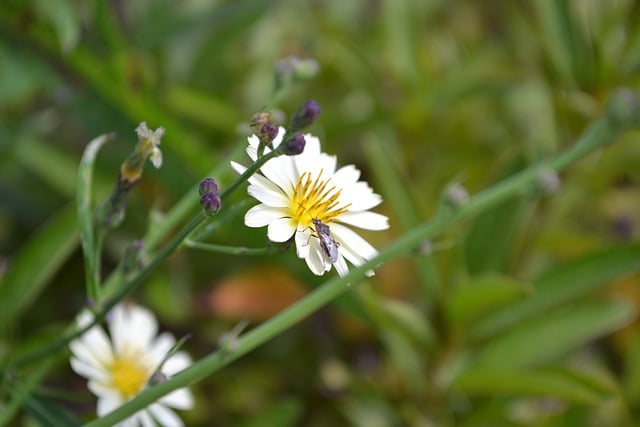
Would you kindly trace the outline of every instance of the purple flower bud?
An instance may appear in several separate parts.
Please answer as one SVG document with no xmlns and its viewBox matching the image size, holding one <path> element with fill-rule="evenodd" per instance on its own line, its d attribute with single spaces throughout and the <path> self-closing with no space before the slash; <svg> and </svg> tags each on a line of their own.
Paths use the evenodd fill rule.
<svg viewBox="0 0 640 427">
<path fill-rule="evenodd" d="M 278 127 L 272 123 L 267 123 L 261 128 L 259 137 L 261 141 L 269 142 L 273 141 L 278 134 Z"/>
<path fill-rule="evenodd" d="M 318 103 L 312 100 L 308 100 L 301 106 L 291 119 L 291 126 L 290 131 L 299 131 L 304 129 L 311 125 L 315 121 L 319 115 L 321 111 L 321 109 Z"/>
<path fill-rule="evenodd" d="M 220 210 L 221 205 L 221 201 L 218 191 L 208 192 L 201 195 L 200 202 L 203 209 L 207 215 L 212 215 L 216 213 Z"/>
<path fill-rule="evenodd" d="M 281 145 L 282 149 L 282 153 L 286 155 L 297 155 L 303 152 L 306 142 L 304 136 L 300 133 L 296 133 L 291 138 L 286 141 Z"/>
<path fill-rule="evenodd" d="M 211 178 L 205 178 L 200 182 L 199 187 L 199 192 L 200 196 L 202 196 L 207 193 L 214 192 L 218 193 L 218 187 L 216 182 L 215 179 Z"/>
</svg>

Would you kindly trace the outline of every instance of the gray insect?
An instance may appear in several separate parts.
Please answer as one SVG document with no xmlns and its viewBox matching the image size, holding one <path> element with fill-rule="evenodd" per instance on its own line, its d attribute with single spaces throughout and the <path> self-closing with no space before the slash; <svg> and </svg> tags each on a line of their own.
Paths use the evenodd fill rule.
<svg viewBox="0 0 640 427">
<path fill-rule="evenodd" d="M 321 249 L 325 258 L 332 263 L 335 263 L 338 259 L 338 248 L 339 244 L 334 239 L 329 226 L 325 224 L 320 220 L 316 218 L 311 218 L 314 225 L 317 236 L 318 237 Z"/>
</svg>

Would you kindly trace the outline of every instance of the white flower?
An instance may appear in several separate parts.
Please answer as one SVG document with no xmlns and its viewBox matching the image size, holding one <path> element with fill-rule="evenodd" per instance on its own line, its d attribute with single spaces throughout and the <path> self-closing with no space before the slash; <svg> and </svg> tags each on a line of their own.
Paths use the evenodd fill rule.
<svg viewBox="0 0 640 427">
<path fill-rule="evenodd" d="M 150 156 L 150 160 L 157 170 L 162 164 L 162 153 L 159 147 L 162 137 L 165 131 L 162 127 L 158 128 L 154 131 L 148 128 L 146 122 L 141 122 L 135 130 L 139 139 L 139 145 L 136 150 L 136 152 L 140 151 L 144 156 L 148 155 Z"/>
<path fill-rule="evenodd" d="M 130 304 L 121 304 L 112 309 L 107 317 L 110 339 L 101 327 L 94 326 L 69 344 L 72 352 L 71 367 L 76 373 L 87 378 L 89 390 L 97 396 L 97 416 L 106 415 L 133 398 L 142 390 L 176 342 L 172 335 L 165 333 L 156 336 L 158 327 L 156 320 L 149 310 Z M 144 427 L 156 426 L 156 422 L 163 426 L 182 426 L 183 422 L 171 408 L 184 410 L 193 407 L 193 398 L 187 387 L 174 391 L 122 422 L 117 426 L 132 427 L 140 425 Z M 160 372 L 168 377 L 184 369 L 191 364 L 191 358 L 183 351 L 176 351 L 162 365 Z M 80 327 L 91 322 L 93 315 L 86 311 L 78 315 L 77 322 Z"/>
<path fill-rule="evenodd" d="M 361 172 L 351 164 L 336 170 L 336 157 L 322 152 L 319 139 L 307 133 L 305 149 L 301 154 L 294 156 L 281 156 L 270 160 L 255 174 L 249 178 L 248 194 L 262 202 L 245 213 L 245 224 L 250 227 L 267 227 L 268 238 L 275 242 L 285 242 L 295 235 L 297 257 L 304 258 L 312 273 L 322 275 L 334 265 L 339 275 L 344 276 L 349 272 L 345 259 L 358 266 L 377 255 L 377 250 L 348 226 L 371 230 L 388 229 L 388 217 L 368 210 L 381 203 L 382 199 L 363 181 L 358 181 Z M 330 235 L 337 244 L 337 257 L 331 256 L 336 246 L 327 251 L 327 235 L 314 223 L 314 219 L 329 227 Z M 256 161 L 259 139 L 254 135 L 248 138 L 247 152 L 252 161 Z M 278 135 L 273 142 L 275 148 L 281 143 L 285 130 L 281 127 Z M 231 161 L 231 166 L 241 174 L 247 169 L 243 166 Z"/>
</svg>

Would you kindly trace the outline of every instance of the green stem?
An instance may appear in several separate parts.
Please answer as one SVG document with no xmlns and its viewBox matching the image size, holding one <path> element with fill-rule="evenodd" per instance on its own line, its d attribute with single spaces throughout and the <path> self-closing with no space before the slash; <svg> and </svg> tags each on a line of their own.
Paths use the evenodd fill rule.
<svg viewBox="0 0 640 427">
<path fill-rule="evenodd" d="M 66 329 L 62 336 L 51 343 L 9 364 L 7 368 L 23 366 L 43 357 L 53 354 L 65 346 L 72 340 L 81 335 L 96 324 L 102 320 L 108 311 L 138 287 L 157 267 L 161 263 L 175 251 L 175 250 L 189 234 L 194 229 L 208 216 L 201 210 L 173 239 L 169 244 L 162 248 L 149 264 L 142 269 L 134 278 L 118 291 L 107 301 L 98 305 L 95 311 L 95 315 L 94 320 L 87 325 L 81 328 L 77 328 L 73 325 Z"/>
<path fill-rule="evenodd" d="M 220 195 L 221 200 L 223 201 L 231 195 L 237 188 L 262 167 L 265 163 L 271 159 L 282 155 L 282 151 L 276 149 L 271 151 L 263 156 L 258 158 L 252 165 L 248 167 L 242 175 L 233 183 L 223 191 Z"/>
<path fill-rule="evenodd" d="M 189 248 L 234 255 L 262 255 L 282 252 L 284 248 L 276 246 L 271 246 L 256 248 L 252 248 L 235 246 L 231 246 L 208 243 L 199 242 L 188 239 L 184 240 L 184 246 Z"/>
<path fill-rule="evenodd" d="M 85 264 L 85 276 L 87 297 L 94 301 L 97 299 L 99 291 L 99 260 L 98 262 L 99 253 L 96 249 L 95 222 L 92 199 L 93 166 L 98 152 L 105 143 L 114 138 L 114 134 L 106 134 L 98 137 L 89 142 L 84 152 L 79 166 L 77 182 L 77 194 L 76 198 L 78 219 L 80 236 L 82 244 Z"/>
<path fill-rule="evenodd" d="M 65 346 L 72 340 L 81 335 L 100 321 L 112 307 L 132 292 L 154 271 L 156 267 L 175 251 L 193 230 L 194 230 L 208 217 L 203 211 L 199 211 L 197 215 L 173 238 L 171 242 L 161 249 L 151 262 L 123 287 L 113 292 L 113 296 L 103 303 L 99 303 L 95 313 L 94 321 L 82 328 L 77 328 L 73 325 L 65 330 L 62 336 L 51 343 L 42 347 L 38 350 L 24 356 L 9 365 L 5 370 L 11 367 L 20 367 L 52 354 Z M 256 161 L 232 184 L 221 194 L 221 199 L 227 198 L 245 181 L 267 161 L 282 154 L 278 150 L 274 150 Z M 108 293 L 103 296 L 108 297 Z"/>
<path fill-rule="evenodd" d="M 31 394 L 33 389 L 35 389 L 47 374 L 56 362 L 56 358 L 50 358 L 41 364 L 19 385 L 17 385 L 15 390 L 12 394 L 12 400 L 7 405 L 2 407 L 2 411 L 0 411 L 0 426 L 3 426 L 9 423 L 17 411 L 21 408 L 25 401 Z"/>
<path fill-rule="evenodd" d="M 174 390 L 187 386 L 208 376 L 277 335 L 281 333 L 350 289 L 349 284 L 360 280 L 368 270 L 382 263 L 404 255 L 463 219 L 467 219 L 509 198 L 526 191 L 538 184 L 541 171 L 550 169 L 561 170 L 587 154 L 613 141 L 620 129 L 612 127 L 608 119 L 604 118 L 593 123 L 575 145 L 551 160 L 529 168 L 479 193 L 462 206 L 446 215 L 439 215 L 406 233 L 382 250 L 377 257 L 352 270 L 345 276 L 331 279 L 303 299 L 239 338 L 233 350 L 223 349 L 217 350 L 166 381 L 143 391 L 135 398 L 102 418 L 90 422 L 86 427 L 107 427 L 123 420 Z"/>
</svg>

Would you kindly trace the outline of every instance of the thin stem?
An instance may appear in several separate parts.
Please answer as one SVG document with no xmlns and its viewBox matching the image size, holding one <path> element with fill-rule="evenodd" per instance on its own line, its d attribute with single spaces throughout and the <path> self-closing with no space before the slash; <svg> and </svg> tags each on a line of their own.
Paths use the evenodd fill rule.
<svg viewBox="0 0 640 427">
<path fill-rule="evenodd" d="M 235 246 L 231 246 L 208 243 L 198 242 L 189 239 L 185 239 L 183 245 L 190 248 L 233 255 L 263 255 L 281 252 L 288 247 L 280 247 L 272 245 L 258 248 L 252 248 Z"/>
<path fill-rule="evenodd" d="M 77 182 L 77 193 L 76 197 L 79 231 L 83 249 L 83 253 L 85 264 L 85 271 L 86 291 L 89 298 L 95 301 L 98 297 L 99 277 L 99 255 L 96 250 L 95 221 L 92 198 L 93 166 L 99 150 L 107 142 L 114 138 L 114 134 L 106 134 L 98 137 L 89 142 L 84 152 L 79 166 Z"/>
<path fill-rule="evenodd" d="M 208 376 L 277 335 L 281 333 L 350 289 L 349 284 L 361 280 L 367 270 L 374 268 L 382 263 L 404 255 L 463 219 L 467 219 L 514 196 L 530 190 L 538 184 L 541 171 L 550 169 L 559 170 L 564 168 L 589 153 L 611 142 L 617 136 L 619 129 L 615 128 L 604 118 L 593 123 L 575 145 L 549 161 L 529 168 L 475 195 L 467 203 L 445 215 L 440 214 L 430 221 L 425 222 L 401 236 L 380 252 L 377 257 L 350 271 L 346 276 L 333 278 L 318 288 L 306 297 L 259 326 L 238 338 L 234 349 L 219 349 L 164 382 L 143 391 L 135 398 L 102 418 L 90 422 L 86 427 L 106 427 L 123 420 L 174 390 L 187 386 Z"/>
<path fill-rule="evenodd" d="M 120 301 L 132 292 L 154 271 L 156 267 L 175 251 L 191 232 L 197 228 L 208 216 L 200 210 L 197 215 L 174 237 L 170 243 L 163 247 L 147 266 L 121 288 L 114 292 L 113 297 L 103 303 L 99 303 L 96 311 L 94 320 L 83 328 L 76 328 L 74 324 L 67 328 L 61 337 L 33 352 L 22 357 L 14 362 L 10 363 L 5 369 L 23 366 L 53 353 L 64 347 L 71 341 L 81 335 L 103 319 L 107 312 Z M 232 184 L 221 194 L 221 199 L 227 198 L 245 181 L 267 161 L 282 154 L 279 150 L 274 150 L 259 159 L 253 164 Z M 108 298 L 107 294 L 102 296 Z"/>
<path fill-rule="evenodd" d="M 123 299 L 137 288 L 157 267 L 162 262 L 173 253 L 191 231 L 197 227 L 208 216 L 201 210 L 173 239 L 167 246 L 163 247 L 153 259 L 130 281 L 105 302 L 98 304 L 93 321 L 81 328 L 77 328 L 73 325 L 66 329 L 62 336 L 51 343 L 9 364 L 6 369 L 23 366 L 41 358 L 52 354 L 64 347 L 71 341 L 81 335 L 103 319 L 107 312 Z"/>
<path fill-rule="evenodd" d="M 233 183 L 223 191 L 220 195 L 221 200 L 225 200 L 227 198 L 243 183 L 250 177 L 261 167 L 268 161 L 283 154 L 280 150 L 276 149 L 276 150 L 271 151 L 263 156 L 258 158 L 252 165 L 248 167 L 242 175 Z"/>
</svg>

